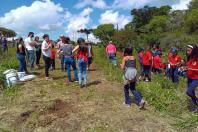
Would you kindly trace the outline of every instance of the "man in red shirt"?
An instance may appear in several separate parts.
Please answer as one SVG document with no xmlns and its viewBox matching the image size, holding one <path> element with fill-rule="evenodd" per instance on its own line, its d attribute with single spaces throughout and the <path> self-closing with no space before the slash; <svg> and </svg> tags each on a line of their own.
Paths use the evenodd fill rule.
<svg viewBox="0 0 198 132">
<path fill-rule="evenodd" d="M 144 78 L 146 82 L 152 81 L 151 80 L 150 74 L 152 63 L 152 56 L 151 45 L 149 45 L 143 56 L 142 60 L 143 68 Z"/>
<path fill-rule="evenodd" d="M 181 62 L 181 58 L 178 54 L 178 52 L 176 48 L 172 48 L 171 50 L 171 54 L 168 56 L 168 60 L 170 67 L 170 73 L 171 75 L 170 76 L 172 80 L 173 83 L 178 83 L 179 79 L 178 78 L 178 66 L 179 66 Z"/>
</svg>

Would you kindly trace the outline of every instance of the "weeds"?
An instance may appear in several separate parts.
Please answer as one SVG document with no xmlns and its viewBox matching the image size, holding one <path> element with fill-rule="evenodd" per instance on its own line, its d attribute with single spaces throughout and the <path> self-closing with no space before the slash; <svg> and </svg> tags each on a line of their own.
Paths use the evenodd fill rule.
<svg viewBox="0 0 198 132">
<path fill-rule="evenodd" d="M 137 86 L 138 92 L 139 90 L 142 94 L 143 98 L 148 102 L 148 104 L 155 108 L 155 110 L 163 114 L 164 116 L 172 118 L 173 117 L 176 122 L 174 125 L 180 129 L 192 129 L 197 126 L 198 126 L 198 116 L 196 113 L 192 113 L 188 112 L 187 105 L 188 103 L 187 98 L 189 98 L 185 95 L 186 79 L 182 78 L 180 78 L 180 80 L 179 84 L 173 84 L 170 80 L 164 79 L 165 78 L 161 75 L 152 75 L 152 82 L 148 83 L 142 82 L 138 82 Z M 103 70 L 106 74 L 108 79 L 111 81 L 116 81 L 121 83 L 122 81 L 122 71 L 117 67 L 115 67 L 108 63 L 108 61 L 105 57 L 104 50 L 104 48 L 100 48 L 98 47 L 96 48 L 95 49 L 95 54 L 99 55 L 95 57 L 95 61 L 98 67 Z M 120 57 L 118 60 L 120 61 Z"/>
</svg>

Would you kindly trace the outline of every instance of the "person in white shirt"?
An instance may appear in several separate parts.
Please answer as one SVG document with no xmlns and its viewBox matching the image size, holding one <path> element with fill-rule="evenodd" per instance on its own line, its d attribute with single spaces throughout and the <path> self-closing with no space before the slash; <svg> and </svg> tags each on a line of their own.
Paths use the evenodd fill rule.
<svg viewBox="0 0 198 132">
<path fill-rule="evenodd" d="M 44 34 L 43 38 L 44 40 L 42 43 L 42 49 L 43 59 L 45 63 L 45 72 L 46 80 L 53 80 L 53 78 L 49 77 L 49 70 L 51 63 L 51 57 L 50 59 L 51 55 L 51 49 L 52 45 L 49 39 L 49 35 L 48 34 Z"/>
<path fill-rule="evenodd" d="M 35 56 L 35 44 L 33 40 L 34 36 L 34 33 L 33 32 L 29 32 L 28 36 L 29 37 L 25 39 L 25 45 L 27 52 L 29 64 L 30 64 L 30 68 L 34 68 Z"/>
</svg>

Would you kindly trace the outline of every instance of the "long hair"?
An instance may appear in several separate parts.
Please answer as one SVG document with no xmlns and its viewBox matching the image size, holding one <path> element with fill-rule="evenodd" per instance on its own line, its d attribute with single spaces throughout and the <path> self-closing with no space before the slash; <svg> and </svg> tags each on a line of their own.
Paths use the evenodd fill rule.
<svg viewBox="0 0 198 132">
<path fill-rule="evenodd" d="M 131 47 L 126 47 L 124 50 L 124 56 L 132 56 L 133 52 L 133 48 Z"/>
<path fill-rule="evenodd" d="M 188 57 L 187 55 L 187 60 L 194 59 L 192 60 L 196 60 L 198 57 L 198 48 L 196 44 L 190 44 L 186 47 L 192 48 L 192 51 L 190 55 Z"/>
</svg>

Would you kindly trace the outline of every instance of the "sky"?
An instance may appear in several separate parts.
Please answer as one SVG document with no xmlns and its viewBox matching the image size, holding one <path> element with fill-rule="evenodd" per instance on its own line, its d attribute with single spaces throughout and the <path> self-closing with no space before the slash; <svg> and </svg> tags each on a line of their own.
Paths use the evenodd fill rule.
<svg viewBox="0 0 198 132">
<path fill-rule="evenodd" d="M 159 7 L 163 5 L 170 5 L 172 8 L 172 10 L 178 10 L 187 9 L 187 5 L 192 0 L 13 0 L 7 0 L 0 3 L 0 27 L 5 27 L 16 31 L 18 37 L 19 36 L 26 37 L 29 31 L 33 31 L 36 36 L 41 36 L 45 33 L 49 34 L 52 39 L 56 40 L 61 35 L 69 36 L 72 40 L 76 40 L 79 37 L 85 37 L 84 35 L 77 32 L 79 29 L 90 28 L 95 28 L 101 24 L 109 24 L 109 23 L 117 25 L 118 23 L 119 29 L 123 28 L 126 24 L 132 20 L 132 16 L 130 15 L 130 11 L 135 8 L 140 8 L 146 5 Z M 98 40 L 91 34 L 89 38 L 92 41 L 97 42 Z"/>
</svg>

